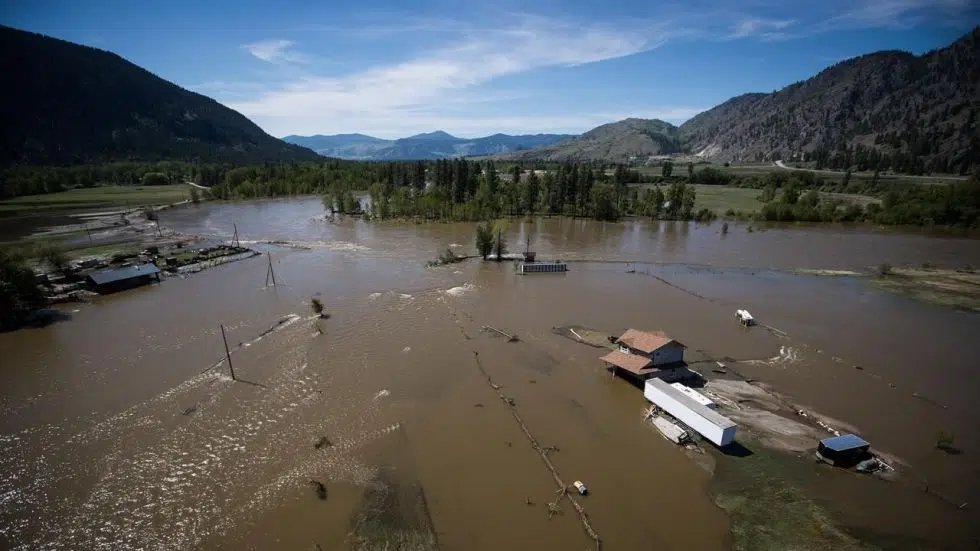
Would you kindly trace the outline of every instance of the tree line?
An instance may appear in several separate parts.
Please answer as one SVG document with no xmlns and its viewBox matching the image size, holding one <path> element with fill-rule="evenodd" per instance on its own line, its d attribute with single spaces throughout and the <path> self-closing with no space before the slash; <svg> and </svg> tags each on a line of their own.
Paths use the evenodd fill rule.
<svg viewBox="0 0 980 551">
<path fill-rule="evenodd" d="M 853 177 L 849 171 L 836 178 L 803 171 L 781 171 L 762 176 L 738 176 L 717 167 L 677 167 L 667 160 L 658 174 L 604 163 L 499 163 L 461 159 L 400 162 L 371 162 L 328 159 L 313 163 L 272 163 L 244 166 L 171 162 L 149 163 L 112 163 L 98 166 L 9 168 L 0 173 L 0 198 L 100 185 L 165 185 L 190 181 L 209 187 L 209 197 L 227 200 L 314 194 L 322 196 L 327 210 L 349 214 L 366 214 L 376 219 L 409 218 L 432 220 L 480 221 L 510 216 L 541 215 L 572 216 L 614 221 L 628 215 L 677 220 L 710 220 L 715 214 L 707 209 L 696 209 L 696 186 L 732 186 L 757 188 L 764 203 L 758 218 L 780 221 L 867 221 L 880 224 L 943 225 L 978 225 L 977 175 L 967 182 L 936 186 L 884 180 L 877 171 L 873 177 Z M 866 207 L 806 193 L 810 190 L 871 196 L 881 200 Z M 357 196 L 367 190 L 370 199 L 362 205 Z"/>
</svg>

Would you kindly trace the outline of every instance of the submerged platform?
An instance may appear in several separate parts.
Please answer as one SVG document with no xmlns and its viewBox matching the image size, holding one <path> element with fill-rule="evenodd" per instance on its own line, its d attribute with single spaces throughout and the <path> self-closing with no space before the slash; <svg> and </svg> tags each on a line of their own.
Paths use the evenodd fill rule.
<svg viewBox="0 0 980 551">
<path fill-rule="evenodd" d="M 550 262 L 520 262 L 517 269 L 518 273 L 522 274 L 533 273 L 548 273 L 565 272 L 569 270 L 566 263 L 559 261 L 552 261 Z"/>
</svg>

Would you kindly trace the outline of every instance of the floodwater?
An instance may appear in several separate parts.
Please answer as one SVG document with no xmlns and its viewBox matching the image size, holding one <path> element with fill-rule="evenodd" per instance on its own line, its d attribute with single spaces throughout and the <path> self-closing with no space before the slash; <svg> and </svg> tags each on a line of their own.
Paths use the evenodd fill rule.
<svg viewBox="0 0 980 551">
<path fill-rule="evenodd" d="M 403 549 L 586 549 L 593 544 L 568 501 L 549 519 L 556 483 L 517 420 L 481 371 L 510 399 L 528 431 L 544 447 L 565 484 L 582 479 L 592 490 L 581 502 L 605 549 L 723 549 L 731 545 L 729 518 L 711 502 L 709 474 L 641 422 L 642 392 L 601 369 L 600 351 L 553 334 L 552 327 L 577 324 L 616 334 L 629 326 L 664 330 L 688 345 L 691 356 L 738 359 L 739 370 L 805 406 L 840 421 L 904 462 L 899 482 L 886 482 L 824 468 L 805 488 L 863 538 L 927 548 L 974 548 L 978 535 L 975 497 L 980 484 L 980 414 L 973 404 L 979 387 L 980 317 L 881 293 L 860 279 L 793 275 L 777 269 L 862 269 L 879 264 L 980 265 L 977 241 L 835 228 L 789 228 L 750 233 L 736 224 L 726 236 L 714 225 L 545 219 L 510 223 L 511 250 L 521 250 L 528 235 L 539 257 L 575 260 L 568 274 L 517 276 L 509 263 L 466 262 L 427 270 L 423 264 L 448 247 L 471 252 L 473 227 L 468 224 L 371 224 L 351 219 L 325 220 L 318 199 L 196 205 L 160 214 L 166 227 L 216 240 L 229 239 L 236 223 L 242 241 L 270 253 L 277 286 L 265 287 L 269 263 L 262 256 L 68 308 L 73 320 L 0 335 L 0 549 L 372 549 L 378 541 L 400 541 Z M 739 306 L 788 335 L 785 339 L 758 327 L 745 332 L 730 317 Z M 958 456 L 933 449 L 938 430 L 954 433 Z M 314 319 L 307 303 L 314 294 L 325 303 L 330 319 Z M 227 331 L 237 383 L 230 379 L 219 326 Z M 487 324 L 519 336 L 513 343 L 481 329 Z M 328 499 L 319 500 L 309 481 L 325 483 Z M 268 245 L 266 241 L 288 241 L 303 248 Z"/>
</svg>

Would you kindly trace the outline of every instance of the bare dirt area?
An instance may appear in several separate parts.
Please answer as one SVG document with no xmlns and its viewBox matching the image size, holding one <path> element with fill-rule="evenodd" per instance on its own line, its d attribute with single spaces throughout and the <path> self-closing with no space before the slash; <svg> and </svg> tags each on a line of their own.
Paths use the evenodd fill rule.
<svg viewBox="0 0 980 551">
<path fill-rule="evenodd" d="M 959 309 L 980 312 L 980 271 L 970 268 L 955 270 L 928 268 L 888 268 L 873 282 L 882 289 L 908 296 L 919 300 L 952 307 Z"/>
</svg>

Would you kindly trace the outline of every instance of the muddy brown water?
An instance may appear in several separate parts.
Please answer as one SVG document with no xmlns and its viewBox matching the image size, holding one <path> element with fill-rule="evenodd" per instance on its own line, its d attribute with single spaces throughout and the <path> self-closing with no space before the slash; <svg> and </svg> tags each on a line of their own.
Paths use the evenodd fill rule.
<svg viewBox="0 0 980 551">
<path fill-rule="evenodd" d="M 216 240 L 228 239 L 236 222 L 242 239 L 272 254 L 278 287 L 265 288 L 266 260 L 257 258 L 67 308 L 73 320 L 0 335 L 0 548 L 43 549 L 316 549 L 368 548 L 379 523 L 367 513 L 386 503 L 381 537 L 450 549 L 587 548 L 591 543 L 569 503 L 549 521 L 546 508 L 557 486 L 508 409 L 476 367 L 475 353 L 541 445 L 560 448 L 549 456 L 567 484 L 581 478 L 593 491 L 582 502 L 606 549 L 723 549 L 731 544 L 729 518 L 712 503 L 710 475 L 641 422 L 642 392 L 602 370 L 597 350 L 556 336 L 551 327 L 574 323 L 614 333 L 632 326 L 666 330 L 700 356 L 737 359 L 740 372 L 772 386 L 798 404 L 850 425 L 875 446 L 907 462 L 900 482 L 890 483 L 807 465 L 816 472 L 797 481 L 856 534 L 878 542 L 917 542 L 920 547 L 974 548 L 979 503 L 959 509 L 949 503 L 974 502 L 980 484 L 977 394 L 980 317 L 881 293 L 861 279 L 792 275 L 779 269 L 864 269 L 879 264 L 980 265 L 980 247 L 972 240 L 827 228 L 793 228 L 750 233 L 738 224 L 725 236 L 718 225 L 630 222 L 616 225 L 561 218 L 511 222 L 511 250 L 521 250 L 527 234 L 540 257 L 578 260 L 567 275 L 516 276 L 511 264 L 470 262 L 426 270 L 423 265 L 447 247 L 472 251 L 471 224 L 371 224 L 352 219 L 324 220 L 320 201 L 302 199 L 194 206 L 161 214 L 166 227 Z M 783 339 L 758 327 L 745 332 L 730 317 L 740 306 L 789 336 Z M 239 382 L 230 381 L 225 365 L 207 370 L 224 357 L 219 325 L 226 326 Z M 954 433 L 958 456 L 932 448 L 939 429 Z M 331 318 L 314 320 L 306 301 L 318 293 Z M 521 337 L 514 344 L 480 330 L 482 325 L 498 326 Z M 325 482 L 329 496 L 322 502 L 308 486 L 311 479 Z M 271 240 L 293 241 L 306 249 L 266 245 Z M 321 435 L 334 445 L 314 449 Z"/>
</svg>

